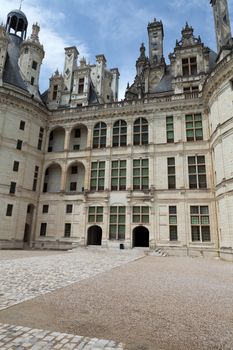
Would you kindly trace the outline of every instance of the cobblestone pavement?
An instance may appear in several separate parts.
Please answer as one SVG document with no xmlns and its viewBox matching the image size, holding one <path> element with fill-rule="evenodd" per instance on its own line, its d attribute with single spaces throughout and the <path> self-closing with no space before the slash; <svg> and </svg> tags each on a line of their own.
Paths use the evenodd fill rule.
<svg viewBox="0 0 233 350">
<path fill-rule="evenodd" d="M 0 310 L 2 310 L 22 302 L 88 278 L 122 265 L 134 260 L 143 256 L 142 252 L 134 252 L 78 249 L 74 251 L 53 255 L 39 255 L 31 256 L 24 258 L 18 256 L 14 259 L 14 251 L 6 253 L 2 260 L 0 257 Z M 5 324 L 0 324 L 0 350 L 19 350 L 29 349 L 36 350 L 58 349 L 95 350 L 103 349 L 108 350 L 114 349 L 119 350 L 123 349 L 123 345 L 108 340 L 93 338 L 87 338 L 75 335 L 28 328 L 24 327 Z"/>
<path fill-rule="evenodd" d="M 64 333 L 46 331 L 38 329 L 33 329 L 26 327 L 3 324 L 0 323 L 0 349 L 3 350 L 48 350 L 46 349 L 57 350 L 61 349 L 64 350 L 113 350 L 123 350 L 123 344 L 103 339 L 91 338 L 83 337 L 75 335 Z"/>
<path fill-rule="evenodd" d="M 79 281 L 93 276 L 134 260 L 139 257 L 143 256 L 142 252 L 134 252 L 98 250 L 91 250 L 80 249 L 58 255 L 54 255 L 15 259 L 3 260 L 0 263 L 0 310 L 1 310 L 16 304 L 69 285 Z"/>
</svg>

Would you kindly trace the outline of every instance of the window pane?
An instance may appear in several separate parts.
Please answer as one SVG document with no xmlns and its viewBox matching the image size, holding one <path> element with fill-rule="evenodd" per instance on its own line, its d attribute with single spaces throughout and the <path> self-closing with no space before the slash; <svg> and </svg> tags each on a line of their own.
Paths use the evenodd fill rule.
<svg viewBox="0 0 233 350">
<path fill-rule="evenodd" d="M 199 226 L 192 226 L 192 241 L 200 241 L 200 230 Z"/>
<path fill-rule="evenodd" d="M 145 214 L 149 213 L 149 207 L 142 207 L 142 213 L 147 213 Z"/>
<path fill-rule="evenodd" d="M 209 214 L 209 210 L 208 206 L 201 206 L 200 209 L 200 213 L 203 214 Z"/>
<path fill-rule="evenodd" d="M 140 207 L 138 206 L 134 206 L 133 209 L 133 213 L 136 213 L 134 214 L 139 213 L 140 213 Z"/>
<path fill-rule="evenodd" d="M 199 216 L 191 216 L 191 223 L 192 225 L 196 225 L 199 224 Z"/>
<path fill-rule="evenodd" d="M 201 219 L 201 224 L 204 225 L 209 225 L 209 216 L 202 216 Z"/>
<path fill-rule="evenodd" d="M 210 228 L 209 226 L 205 226 L 201 228 L 202 234 L 202 240 L 203 242 L 212 240 L 210 238 Z"/>
<path fill-rule="evenodd" d="M 176 225 L 177 223 L 177 217 L 175 216 L 170 216 L 169 219 L 169 224 Z"/>
<path fill-rule="evenodd" d="M 191 206 L 190 209 L 191 214 L 198 214 L 199 212 L 199 207 L 197 206 Z"/>
</svg>

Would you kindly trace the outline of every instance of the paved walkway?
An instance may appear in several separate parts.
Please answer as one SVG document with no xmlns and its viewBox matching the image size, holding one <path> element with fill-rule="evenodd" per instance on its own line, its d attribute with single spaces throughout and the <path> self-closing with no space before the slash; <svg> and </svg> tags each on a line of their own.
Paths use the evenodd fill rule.
<svg viewBox="0 0 233 350">
<path fill-rule="evenodd" d="M 0 324 L 0 349 L 3 350 L 48 350 L 46 349 L 57 350 L 61 349 L 64 350 L 110 350 L 123 350 L 123 344 L 103 339 L 92 338 L 83 337 L 75 335 L 64 333 L 46 331 L 37 329 L 33 329 L 26 327 L 17 326 L 5 324 Z"/>
<path fill-rule="evenodd" d="M 0 253 L 0 310 L 2 310 L 22 302 L 83 280 L 127 263 L 143 256 L 142 252 L 109 251 L 105 250 L 91 250 L 79 249 L 74 251 L 58 254 L 41 254 L 35 253 L 36 257 L 30 252 L 29 257 L 23 258 L 21 254 L 16 253 L 17 259 L 14 255 L 14 251 Z M 36 350 L 58 349 L 95 350 L 103 349 L 108 350 L 119 350 L 123 349 L 123 345 L 107 340 L 94 338 L 92 339 L 70 334 L 47 331 L 5 324 L 0 324 L 0 350 L 19 350 L 29 349 Z"/>
</svg>

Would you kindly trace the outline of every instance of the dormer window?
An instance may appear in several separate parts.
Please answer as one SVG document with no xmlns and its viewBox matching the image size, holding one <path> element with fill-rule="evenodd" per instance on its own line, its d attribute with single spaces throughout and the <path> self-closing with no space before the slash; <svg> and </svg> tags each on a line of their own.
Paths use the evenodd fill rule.
<svg viewBox="0 0 233 350">
<path fill-rule="evenodd" d="M 197 86 L 187 86 L 189 87 L 184 87 L 183 90 L 184 93 L 197 92 L 199 91 L 199 87 Z"/>
<path fill-rule="evenodd" d="M 53 94 L 52 99 L 55 100 L 57 99 L 58 87 L 58 85 L 54 85 L 53 90 Z"/>
<path fill-rule="evenodd" d="M 182 59 L 182 66 L 183 76 L 192 76 L 197 74 L 197 62 L 196 57 L 188 57 L 190 58 L 186 58 Z"/>
<path fill-rule="evenodd" d="M 78 89 L 78 93 L 81 94 L 84 92 L 84 78 L 80 78 L 79 81 Z"/>
</svg>

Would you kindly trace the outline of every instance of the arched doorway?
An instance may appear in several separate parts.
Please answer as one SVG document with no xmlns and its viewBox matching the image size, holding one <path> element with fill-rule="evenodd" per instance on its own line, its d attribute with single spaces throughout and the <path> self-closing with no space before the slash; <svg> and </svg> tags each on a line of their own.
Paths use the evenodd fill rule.
<svg viewBox="0 0 233 350">
<path fill-rule="evenodd" d="M 101 245 L 102 241 L 102 230 L 100 226 L 95 225 L 90 227 L 89 228 L 88 230 L 87 245 Z"/>
<path fill-rule="evenodd" d="M 24 244 L 26 247 L 30 245 L 32 229 L 33 217 L 34 210 L 34 206 L 31 204 L 30 203 L 27 207 L 26 221 L 25 224 L 24 235 L 23 240 Z"/>
<path fill-rule="evenodd" d="M 149 231 L 146 227 L 142 226 L 137 226 L 139 227 L 134 228 L 133 233 L 133 247 L 149 247 Z"/>
</svg>

